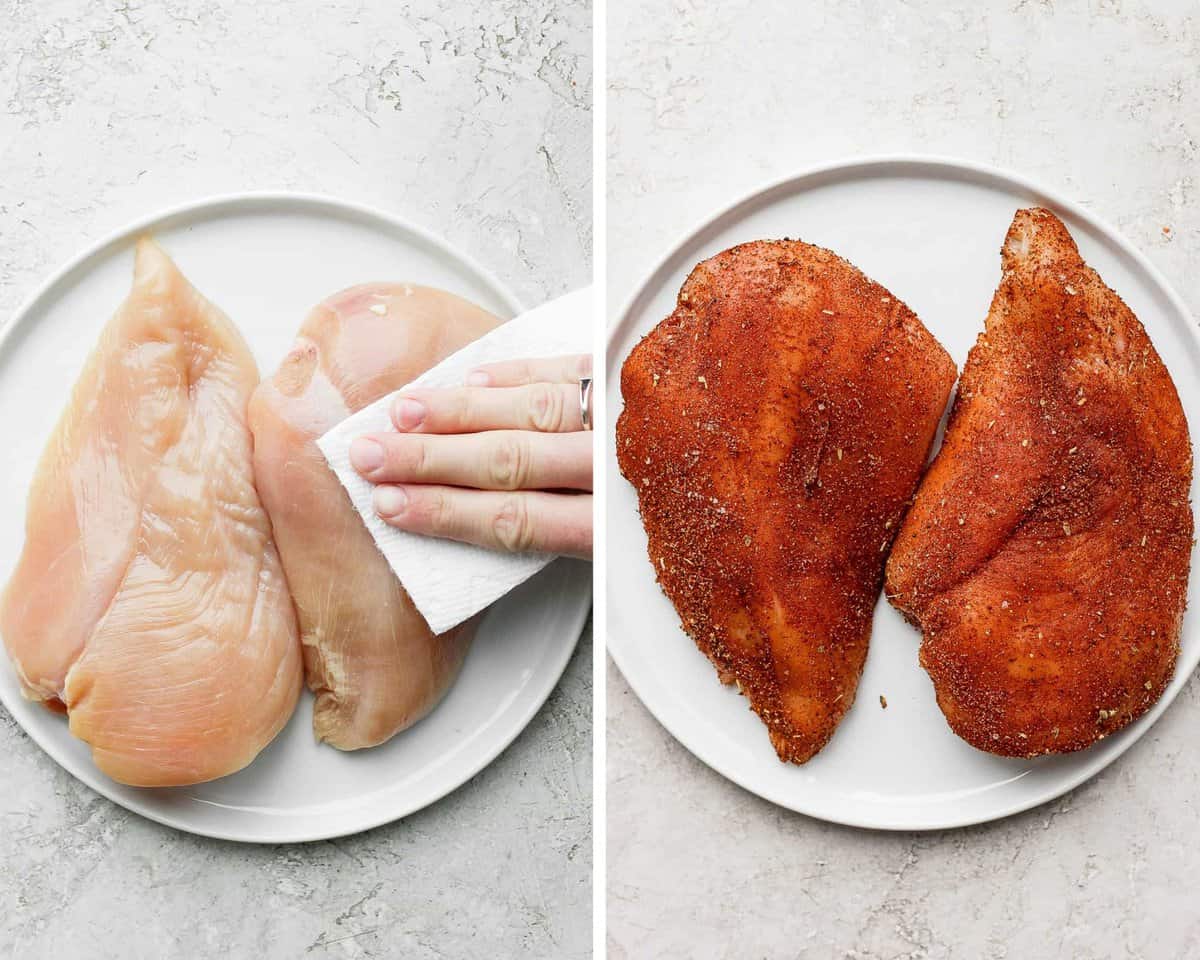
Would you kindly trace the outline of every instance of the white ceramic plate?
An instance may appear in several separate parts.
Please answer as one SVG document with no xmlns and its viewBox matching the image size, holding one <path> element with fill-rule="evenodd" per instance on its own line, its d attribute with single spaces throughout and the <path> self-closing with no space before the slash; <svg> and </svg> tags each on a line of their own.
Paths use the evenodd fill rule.
<svg viewBox="0 0 1200 960">
<path fill-rule="evenodd" d="M 321 197 L 272 194 L 216 198 L 171 211 L 134 225 L 93 247 L 56 274 L 7 324 L 0 342 L 0 443 L 6 462 L 0 506 L 0 578 L 7 580 L 23 543 L 25 500 L 35 463 L 99 331 L 128 291 L 132 274 L 132 242 L 141 232 L 153 232 L 192 282 L 236 321 L 267 376 L 276 368 L 310 307 L 328 294 L 355 283 L 380 279 L 412 280 L 453 291 L 505 317 L 520 310 L 516 300 L 482 268 L 426 231 L 364 208 Z M 493 606 L 484 619 L 458 682 L 431 716 L 381 747 L 348 754 L 315 743 L 311 733 L 311 696 L 306 693 L 287 728 L 246 770 L 215 782 L 189 788 L 147 789 L 117 785 L 94 768 L 87 746 L 71 737 L 62 718 L 22 699 L 8 658 L 0 670 L 0 699 L 32 738 L 69 772 L 115 802 L 149 818 L 194 833 L 242 841 L 279 842 L 316 840 L 356 832 L 405 816 L 446 795 L 487 765 L 523 730 L 555 686 L 575 646 L 590 605 L 590 564 L 560 560 Z"/>
<path fill-rule="evenodd" d="M 665 727 L 693 753 L 723 775 L 776 804 L 829 821 L 881 829 L 934 829 L 984 822 L 1044 803 L 1088 779 L 1134 744 L 1173 700 L 1200 659 L 1197 612 L 1198 577 L 1192 577 L 1178 672 L 1157 706 L 1135 724 L 1079 754 L 1031 761 L 1001 759 L 975 750 L 952 734 L 936 705 L 931 683 L 917 661 L 919 635 L 882 598 L 876 608 L 870 651 L 855 703 L 828 746 L 804 767 L 779 763 L 761 724 L 734 690 L 720 685 L 710 664 L 680 628 L 676 614 L 655 583 L 632 487 L 617 472 L 614 437 L 608 439 L 608 556 L 623 560 L 608 567 L 608 649 L 635 692 Z M 1200 337 L 1185 307 L 1154 267 L 1117 233 L 1077 205 L 1005 172 L 950 160 L 888 156 L 818 168 L 770 186 L 718 213 L 676 247 L 637 290 L 609 335 L 607 421 L 613 425 L 620 410 L 619 369 L 635 342 L 671 312 L 680 286 L 694 264 L 738 242 L 790 236 L 833 249 L 906 301 L 961 365 L 981 328 L 1000 273 L 999 248 L 1016 208 L 1037 203 L 1062 215 L 1086 259 L 1138 314 L 1171 372 L 1190 422 L 1200 425 Z"/>
</svg>

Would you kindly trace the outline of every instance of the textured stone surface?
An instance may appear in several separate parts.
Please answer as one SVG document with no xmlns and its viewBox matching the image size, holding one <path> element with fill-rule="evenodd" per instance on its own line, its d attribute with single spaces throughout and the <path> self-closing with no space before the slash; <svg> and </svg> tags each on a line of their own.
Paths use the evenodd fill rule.
<svg viewBox="0 0 1200 960">
<path fill-rule="evenodd" d="M 421 223 L 473 254 L 531 303 L 590 280 L 591 16 L 589 5 L 561 0 L 480 0 L 476 2 L 237 2 L 233 0 L 0 0 L 0 317 L 6 318 L 44 275 L 88 241 L 163 206 L 218 192 L 277 188 L 321 191 L 373 204 Z M 450 797 L 399 824 L 335 842 L 286 847 L 239 846 L 186 836 L 143 820 L 102 799 L 64 773 L 0 709 L 0 956 L 128 958 L 203 957 L 585 957 L 591 943 L 591 648 L 589 628 L 558 690 L 521 738 L 493 765 Z"/>
<path fill-rule="evenodd" d="M 1188 0 L 1013 0 L 1001 3 L 853 0 L 835 2 L 645 0 L 609 5 L 609 302 L 620 305 L 664 250 L 711 211 L 772 177 L 843 155 L 909 150 L 957 155 L 1010 167 L 1058 188 L 1117 225 L 1162 270 L 1196 314 L 1200 306 L 1200 11 Z M 1200 714 L 1200 686 L 1194 681 L 1138 745 L 1094 780 L 1053 804 L 1001 822 L 955 832 L 895 835 L 839 828 L 781 810 L 727 782 L 694 759 L 653 720 L 610 665 L 608 738 L 609 938 L 613 960 L 647 957 L 885 960 L 944 958 L 1174 958 L 1200 955 L 1200 922 L 1193 907 L 1199 821 L 1200 760 L 1192 746 Z"/>
</svg>

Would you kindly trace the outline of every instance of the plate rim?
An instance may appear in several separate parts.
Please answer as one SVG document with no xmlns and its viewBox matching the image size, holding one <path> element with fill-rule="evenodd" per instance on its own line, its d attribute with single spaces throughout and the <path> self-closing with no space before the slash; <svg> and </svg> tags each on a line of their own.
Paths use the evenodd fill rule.
<svg viewBox="0 0 1200 960">
<path fill-rule="evenodd" d="M 765 181 L 712 211 L 684 233 L 633 287 L 606 331 L 606 398 L 614 394 L 620 403 L 617 340 L 625 336 L 642 298 L 653 285 L 662 286 L 680 255 L 723 220 L 739 214 L 777 192 L 802 193 L 820 186 L 823 178 L 850 180 L 857 177 L 892 176 L 903 173 L 933 175 L 944 180 L 952 176 L 966 182 L 998 185 L 1032 194 L 1039 204 L 1077 219 L 1112 243 L 1140 269 L 1179 315 L 1196 345 L 1200 348 L 1200 329 L 1187 305 L 1156 265 L 1117 229 L 1091 210 L 1035 179 L 994 164 L 943 154 L 895 152 L 845 156 L 816 163 Z M 1196 644 L 1186 662 L 1181 652 L 1171 685 L 1152 709 L 1126 728 L 1124 738 L 1068 776 L 1023 799 L 1015 800 L 989 813 L 968 813 L 920 823 L 845 814 L 805 802 L 803 787 L 795 797 L 750 781 L 692 734 L 661 717 L 627 667 L 624 652 L 628 647 L 606 628 L 605 647 L 622 676 L 647 711 L 679 744 L 719 775 L 772 804 L 818 820 L 861 829 L 890 832 L 924 832 L 962 828 L 997 821 L 1051 802 L 1098 775 L 1138 742 L 1173 703 L 1200 662 L 1200 643 Z M 613 438 L 615 419 L 605 443 Z"/>
<path fill-rule="evenodd" d="M 549 659 L 546 679 L 495 742 L 462 767 L 448 782 L 413 802 L 403 803 L 330 830 L 284 830 L 277 833 L 256 833 L 251 829 L 227 829 L 188 823 L 186 817 L 118 793 L 118 785 L 93 766 L 77 770 L 55 742 L 22 722 L 20 709 L 9 700 L 0 684 L 0 701 L 24 733 L 67 774 L 116 805 L 146 819 L 187 834 L 231 842 L 257 844 L 288 844 L 318 842 L 357 834 L 401 820 L 442 800 L 486 769 L 522 734 L 556 689 L 580 641 L 594 602 L 592 584 L 587 585 L 586 600 L 567 612 L 567 631 L 574 638 Z M 291 205 L 311 213 L 332 212 L 383 225 L 410 234 L 473 274 L 493 291 L 513 317 L 525 309 L 521 301 L 493 272 L 438 234 L 410 220 L 363 203 L 319 192 L 280 190 L 251 190 L 213 194 L 164 207 L 143 215 L 82 245 L 80 250 L 47 275 L 12 311 L 0 332 L 0 355 L 10 348 L 10 339 L 34 323 L 28 318 L 40 302 L 89 261 L 133 240 L 136 235 L 171 221 L 248 208 Z"/>
</svg>

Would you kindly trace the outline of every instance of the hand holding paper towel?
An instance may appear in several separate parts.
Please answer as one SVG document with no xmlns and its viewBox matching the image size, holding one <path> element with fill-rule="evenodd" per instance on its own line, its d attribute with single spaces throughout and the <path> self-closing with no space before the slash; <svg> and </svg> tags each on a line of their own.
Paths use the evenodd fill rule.
<svg viewBox="0 0 1200 960">
<path fill-rule="evenodd" d="M 441 633 L 473 615 L 543 568 L 554 556 L 547 554 L 510 554 L 449 540 L 421 536 L 391 527 L 375 514 L 372 484 L 359 475 L 349 462 L 349 446 L 357 436 L 394 430 L 389 416 L 394 393 L 359 411 L 323 436 L 317 443 L 401 583 L 434 632 Z M 586 287 L 516 317 L 450 357 L 404 387 L 462 387 L 466 373 L 479 366 L 497 362 L 591 352 L 591 290 Z"/>
</svg>

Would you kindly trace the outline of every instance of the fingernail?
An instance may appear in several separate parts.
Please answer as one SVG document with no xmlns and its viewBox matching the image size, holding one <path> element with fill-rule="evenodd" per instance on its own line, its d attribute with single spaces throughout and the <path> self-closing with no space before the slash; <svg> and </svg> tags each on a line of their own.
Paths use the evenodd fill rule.
<svg viewBox="0 0 1200 960">
<path fill-rule="evenodd" d="M 349 449 L 349 458 L 352 466 L 360 473 L 369 473 L 377 469 L 382 465 L 384 458 L 383 446 L 376 441 L 366 437 L 361 437 L 354 440 Z"/>
<path fill-rule="evenodd" d="M 465 382 L 466 386 L 481 387 L 485 387 L 491 384 L 491 377 L 486 371 L 475 371 L 467 375 Z"/>
<path fill-rule="evenodd" d="M 373 503 L 377 514 L 385 518 L 393 517 L 402 512 L 408 501 L 408 495 L 401 487 L 393 486 L 379 486 L 374 490 Z"/>
<path fill-rule="evenodd" d="M 427 412 L 425 406 L 418 401 L 410 398 L 401 397 L 396 400 L 393 406 L 393 421 L 397 429 L 404 430 L 416 429 L 424 420 Z"/>
</svg>

